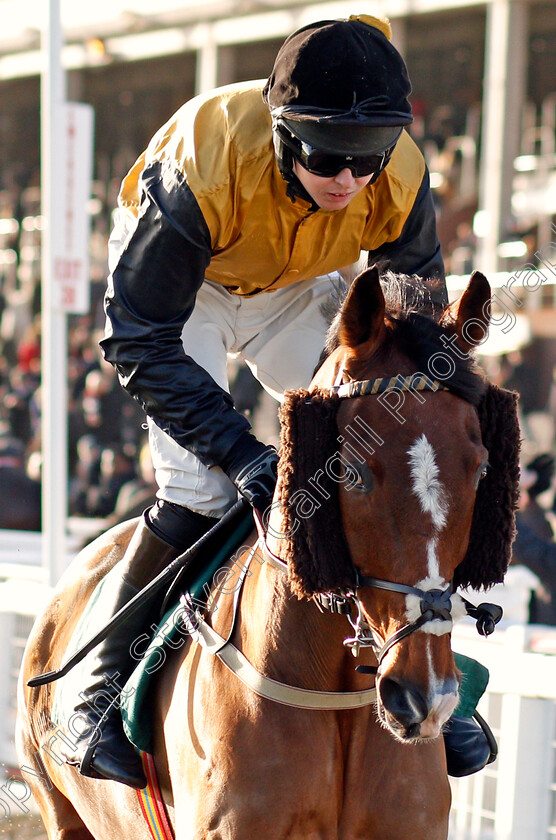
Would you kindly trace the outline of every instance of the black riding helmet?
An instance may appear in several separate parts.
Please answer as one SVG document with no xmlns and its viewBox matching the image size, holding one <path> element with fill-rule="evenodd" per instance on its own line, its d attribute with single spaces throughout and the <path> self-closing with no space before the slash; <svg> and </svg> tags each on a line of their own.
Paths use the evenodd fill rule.
<svg viewBox="0 0 556 840">
<path fill-rule="evenodd" d="M 356 177 L 372 172 L 374 182 L 387 162 L 404 126 L 412 122 L 411 108 L 407 98 L 411 89 L 406 67 L 400 54 L 390 42 L 390 27 L 387 21 L 363 15 L 346 20 L 322 21 L 308 25 L 289 36 L 278 52 L 272 72 L 262 93 L 272 116 L 275 151 L 281 174 L 288 183 L 288 194 L 293 198 L 297 195 L 307 199 L 307 194 L 293 172 L 293 157 L 297 158 L 310 171 L 327 176 L 347 165 Z"/>
</svg>

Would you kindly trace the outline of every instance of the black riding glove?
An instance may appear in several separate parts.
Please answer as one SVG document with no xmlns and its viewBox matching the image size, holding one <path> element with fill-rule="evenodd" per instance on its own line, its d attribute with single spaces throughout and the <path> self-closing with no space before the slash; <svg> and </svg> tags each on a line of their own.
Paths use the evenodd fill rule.
<svg viewBox="0 0 556 840">
<path fill-rule="evenodd" d="M 263 514 L 272 503 L 276 483 L 278 456 L 275 448 L 271 446 L 266 446 L 249 434 L 234 450 L 227 462 L 222 468 L 235 485 L 242 496 L 255 508 Z"/>
</svg>

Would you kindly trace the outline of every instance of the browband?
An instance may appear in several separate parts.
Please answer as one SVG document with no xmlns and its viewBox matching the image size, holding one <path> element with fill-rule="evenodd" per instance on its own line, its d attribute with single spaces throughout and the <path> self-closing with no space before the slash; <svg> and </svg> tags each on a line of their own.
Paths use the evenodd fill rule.
<svg viewBox="0 0 556 840">
<path fill-rule="evenodd" d="M 331 395 L 336 395 L 342 398 L 352 398 L 383 393 L 387 391 L 428 391 L 449 390 L 448 386 L 443 384 L 437 380 L 432 380 L 424 374 L 416 373 L 405 377 L 400 374 L 393 377 L 354 381 L 335 386 L 330 389 Z"/>
</svg>

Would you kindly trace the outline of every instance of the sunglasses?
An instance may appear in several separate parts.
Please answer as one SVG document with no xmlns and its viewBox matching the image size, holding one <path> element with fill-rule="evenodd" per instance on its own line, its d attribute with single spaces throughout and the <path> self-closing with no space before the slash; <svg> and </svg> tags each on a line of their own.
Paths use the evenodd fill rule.
<svg viewBox="0 0 556 840">
<path fill-rule="evenodd" d="M 291 134 L 283 125 L 278 124 L 275 129 L 279 137 L 303 167 L 312 174 L 322 177 L 333 177 L 346 168 L 350 169 L 355 179 L 374 174 L 373 182 L 375 180 L 387 164 L 395 147 L 395 144 L 382 153 L 365 155 L 359 154 L 343 156 L 321 151 Z"/>
</svg>

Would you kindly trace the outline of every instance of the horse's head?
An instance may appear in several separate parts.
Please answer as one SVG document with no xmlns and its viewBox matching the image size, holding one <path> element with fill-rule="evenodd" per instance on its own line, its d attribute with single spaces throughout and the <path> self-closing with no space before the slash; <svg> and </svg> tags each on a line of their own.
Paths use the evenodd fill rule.
<svg viewBox="0 0 556 840">
<path fill-rule="evenodd" d="M 279 487 L 285 544 L 281 551 L 288 561 L 292 586 L 300 598 L 326 592 L 351 593 L 380 645 L 378 680 L 379 714 L 384 723 L 402 740 L 437 736 L 458 702 L 458 680 L 449 640 L 454 614 L 463 612 L 461 599 L 452 593 L 456 585 L 487 587 L 502 579 L 509 561 L 517 494 L 519 434 L 515 410 L 515 396 L 488 384 L 475 367 L 469 352 L 484 338 L 488 327 L 490 288 L 486 278 L 475 272 L 461 298 L 445 310 L 439 322 L 407 305 L 407 291 L 418 287 L 393 276 L 384 293 L 377 271 L 371 268 L 354 280 L 335 324 L 331 351 L 317 373 L 309 392 L 290 392 L 281 411 L 283 432 Z"/>
</svg>

